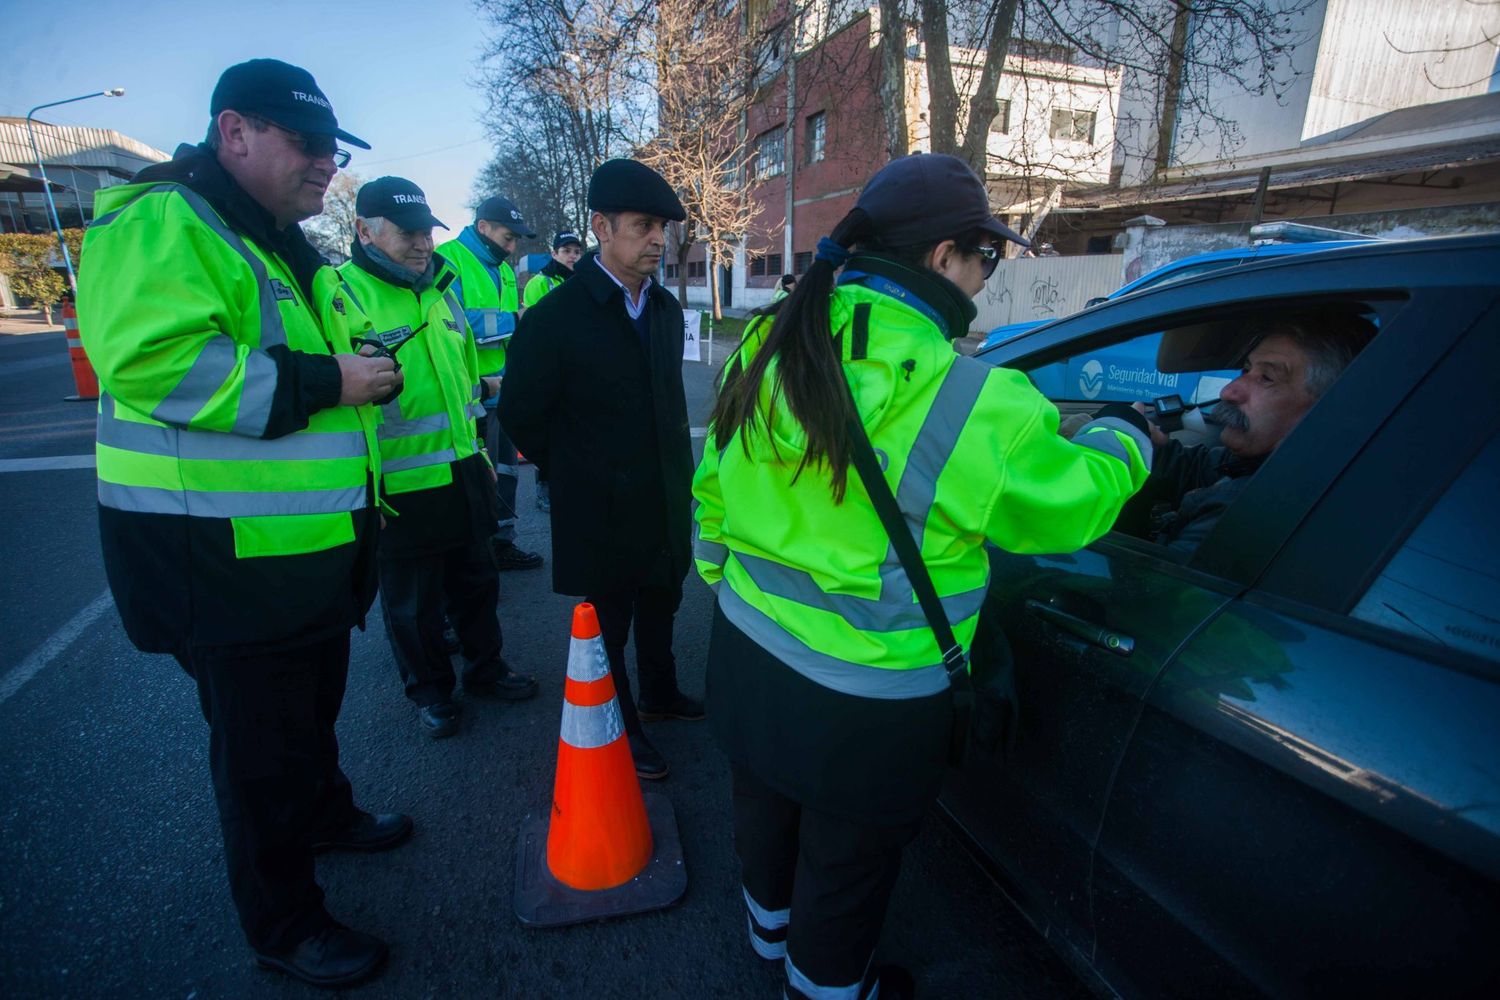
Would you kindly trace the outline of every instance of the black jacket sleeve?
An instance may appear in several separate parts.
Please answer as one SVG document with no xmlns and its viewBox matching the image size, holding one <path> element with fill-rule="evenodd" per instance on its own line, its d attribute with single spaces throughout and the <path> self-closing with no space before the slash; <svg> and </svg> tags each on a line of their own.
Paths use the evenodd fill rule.
<svg viewBox="0 0 1500 1000">
<path fill-rule="evenodd" d="M 548 302 L 545 298 L 522 317 L 518 329 L 507 347 L 505 373 L 497 406 L 497 416 L 510 439 L 543 474 L 550 469 L 550 430 L 554 408 L 558 405 L 562 381 L 562 364 L 560 356 L 560 337 L 554 335 L 556 330 L 543 330 L 545 316 L 555 311 L 544 309 Z"/>
<path fill-rule="evenodd" d="M 313 413 L 338 405 L 342 392 L 342 374 L 335 357 L 294 351 L 282 344 L 265 349 L 277 366 L 277 381 L 269 417 L 263 437 L 269 439 L 278 438 L 305 429 Z"/>
</svg>

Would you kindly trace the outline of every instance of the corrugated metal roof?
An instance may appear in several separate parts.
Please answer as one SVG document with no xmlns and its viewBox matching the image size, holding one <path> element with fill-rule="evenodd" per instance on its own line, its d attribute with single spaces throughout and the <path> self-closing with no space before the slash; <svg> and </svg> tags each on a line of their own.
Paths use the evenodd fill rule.
<svg viewBox="0 0 1500 1000">
<path fill-rule="evenodd" d="M 1500 131 L 1500 92 L 1491 93 L 1393 110 L 1333 131 L 1304 140 L 1300 147 L 1318 146 L 1349 139 L 1367 140 L 1389 135 L 1397 135 L 1490 122 Z"/>
</svg>

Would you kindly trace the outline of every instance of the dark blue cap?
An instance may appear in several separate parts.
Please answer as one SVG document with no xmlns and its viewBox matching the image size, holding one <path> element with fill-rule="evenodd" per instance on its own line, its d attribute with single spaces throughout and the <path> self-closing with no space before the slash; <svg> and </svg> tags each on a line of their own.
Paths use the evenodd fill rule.
<svg viewBox="0 0 1500 1000">
<path fill-rule="evenodd" d="M 855 206 L 866 212 L 880 241 L 890 247 L 913 246 L 959 237 L 977 230 L 1027 247 L 1030 243 L 999 220 L 991 212 L 987 191 L 982 181 L 966 163 L 952 155 L 919 153 L 893 160 L 874 175 L 862 191 Z"/>
<path fill-rule="evenodd" d="M 370 149 L 369 144 L 340 128 L 330 103 L 308 71 L 275 59 L 255 59 L 229 67 L 222 74 L 212 94 L 210 112 L 213 117 L 225 110 L 257 115 L 290 130 L 316 135 L 331 135 L 359 148 Z"/>
<path fill-rule="evenodd" d="M 537 235 L 526 223 L 522 214 L 511 200 L 500 196 L 494 196 L 487 199 L 481 204 L 476 212 L 475 220 L 494 222 L 505 226 L 521 237 L 532 238 Z"/>
<path fill-rule="evenodd" d="M 582 247 L 582 241 L 580 237 L 576 232 L 568 231 L 562 231 L 555 234 L 552 246 L 554 251 L 559 249 L 567 245 L 577 245 Z"/>
<path fill-rule="evenodd" d="M 626 159 L 611 159 L 595 170 L 590 180 L 587 195 L 587 205 L 592 211 L 603 212 L 633 211 L 673 221 L 683 221 L 686 217 L 685 210 L 673 189 L 661 175 L 643 163 Z"/>
<path fill-rule="evenodd" d="M 448 228 L 430 212 L 425 194 L 415 183 L 401 177 L 385 176 L 364 184 L 356 195 L 356 214 L 363 218 L 385 218 L 403 229 L 413 230 L 437 227 Z"/>
</svg>

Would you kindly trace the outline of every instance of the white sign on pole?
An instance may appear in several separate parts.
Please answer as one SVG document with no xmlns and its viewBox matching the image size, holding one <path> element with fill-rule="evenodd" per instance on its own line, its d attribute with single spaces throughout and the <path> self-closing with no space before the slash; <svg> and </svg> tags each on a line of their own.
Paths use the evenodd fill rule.
<svg viewBox="0 0 1500 1000">
<path fill-rule="evenodd" d="M 700 345 L 701 329 L 701 312 L 694 310 L 684 310 L 684 337 L 683 356 L 684 360 L 701 361 Z"/>
</svg>

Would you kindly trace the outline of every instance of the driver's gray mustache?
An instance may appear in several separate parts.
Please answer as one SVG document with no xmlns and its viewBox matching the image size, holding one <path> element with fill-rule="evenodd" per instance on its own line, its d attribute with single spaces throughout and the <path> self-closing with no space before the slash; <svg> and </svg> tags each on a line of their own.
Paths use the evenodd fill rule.
<svg viewBox="0 0 1500 1000">
<path fill-rule="evenodd" d="M 1220 400 L 1210 413 L 1206 414 L 1204 418 L 1207 423 L 1219 425 L 1225 428 L 1241 431 L 1248 431 L 1248 419 L 1242 410 L 1234 404 L 1224 400 Z"/>
</svg>

